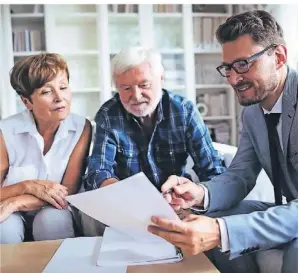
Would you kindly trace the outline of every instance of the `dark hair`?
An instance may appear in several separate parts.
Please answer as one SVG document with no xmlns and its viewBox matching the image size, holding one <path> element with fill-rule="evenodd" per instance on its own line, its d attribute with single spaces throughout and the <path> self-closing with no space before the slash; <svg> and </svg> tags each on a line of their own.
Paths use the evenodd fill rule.
<svg viewBox="0 0 299 273">
<path fill-rule="evenodd" d="M 233 41 L 242 36 L 247 34 L 251 36 L 252 40 L 257 44 L 261 45 L 265 47 L 274 44 L 285 44 L 283 36 L 283 31 L 281 27 L 277 22 L 275 18 L 269 13 L 263 10 L 253 10 L 229 17 L 224 23 L 219 26 L 216 32 L 216 36 L 219 43 L 222 44 Z"/>
<path fill-rule="evenodd" d="M 66 72 L 68 81 L 69 79 L 69 72 L 68 67 L 66 62 L 60 55 L 53 53 L 42 53 L 40 54 L 34 55 L 26 57 L 16 62 L 10 73 L 10 81 L 11 85 L 18 94 L 30 99 L 30 97 L 36 89 L 41 88 L 45 84 L 55 78 L 59 72 Z"/>
</svg>

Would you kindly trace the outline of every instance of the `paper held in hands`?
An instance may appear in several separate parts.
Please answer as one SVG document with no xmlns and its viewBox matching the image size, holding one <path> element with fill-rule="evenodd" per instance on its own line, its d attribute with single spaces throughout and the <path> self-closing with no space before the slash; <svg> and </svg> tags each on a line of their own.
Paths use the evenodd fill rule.
<svg viewBox="0 0 299 273">
<path fill-rule="evenodd" d="M 106 229 L 104 236 L 98 263 L 106 266 L 126 263 L 128 265 L 132 264 L 163 263 L 176 262 L 182 260 L 182 254 L 172 245 L 163 239 L 148 232 L 147 228 L 151 223 L 150 216 L 158 216 L 173 220 L 180 219 L 158 190 L 153 186 L 144 173 L 139 173 L 128 178 L 108 186 L 95 190 L 65 197 L 70 203 L 86 214 L 116 230 Z"/>
</svg>

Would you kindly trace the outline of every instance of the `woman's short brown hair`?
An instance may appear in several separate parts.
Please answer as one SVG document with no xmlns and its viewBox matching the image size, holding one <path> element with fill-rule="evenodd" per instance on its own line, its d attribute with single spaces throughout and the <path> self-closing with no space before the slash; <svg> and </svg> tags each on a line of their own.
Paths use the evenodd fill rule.
<svg viewBox="0 0 299 273">
<path fill-rule="evenodd" d="M 41 88 L 45 84 L 55 78 L 59 72 L 66 72 L 68 81 L 69 79 L 69 72 L 68 67 L 66 62 L 60 55 L 53 53 L 42 53 L 40 54 L 34 55 L 26 57 L 16 62 L 10 73 L 10 81 L 11 85 L 19 95 L 30 99 L 30 97 L 36 89 Z"/>
</svg>

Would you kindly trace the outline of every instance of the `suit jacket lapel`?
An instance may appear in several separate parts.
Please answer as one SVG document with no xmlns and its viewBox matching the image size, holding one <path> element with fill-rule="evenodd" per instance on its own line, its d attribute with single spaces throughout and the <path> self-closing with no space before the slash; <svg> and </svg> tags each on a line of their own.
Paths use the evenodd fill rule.
<svg viewBox="0 0 299 273">
<path fill-rule="evenodd" d="M 283 150 L 285 155 L 287 155 L 287 150 L 289 137 L 292 123 L 295 116 L 295 109 L 293 105 L 283 96 L 282 105 L 282 134 Z"/>
<path fill-rule="evenodd" d="M 282 134 L 283 150 L 285 155 L 287 156 L 287 150 L 290 132 L 291 128 L 295 115 L 296 111 L 297 97 L 298 82 L 297 73 L 291 69 L 289 67 L 288 70 L 288 77 L 287 77 L 283 92 L 282 105 Z"/>
</svg>

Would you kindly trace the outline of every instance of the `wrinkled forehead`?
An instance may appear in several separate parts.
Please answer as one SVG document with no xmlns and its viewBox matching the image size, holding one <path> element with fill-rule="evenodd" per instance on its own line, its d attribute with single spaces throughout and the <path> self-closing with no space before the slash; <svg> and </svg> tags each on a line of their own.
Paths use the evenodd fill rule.
<svg viewBox="0 0 299 273">
<path fill-rule="evenodd" d="M 264 47 L 260 45 L 255 44 L 252 39 L 249 35 L 245 35 L 240 37 L 233 41 L 227 42 L 222 45 L 222 62 L 225 63 L 231 63 L 236 60 L 241 59 L 245 59 L 264 49 Z"/>
</svg>

